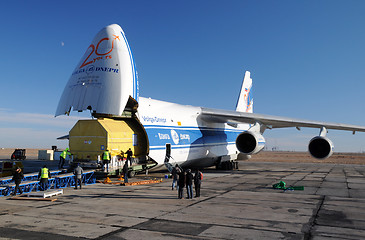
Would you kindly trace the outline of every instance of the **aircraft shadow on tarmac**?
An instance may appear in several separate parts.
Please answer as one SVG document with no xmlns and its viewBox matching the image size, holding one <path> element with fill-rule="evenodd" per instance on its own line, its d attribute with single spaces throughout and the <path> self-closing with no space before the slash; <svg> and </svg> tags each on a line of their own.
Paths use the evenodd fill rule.
<svg viewBox="0 0 365 240">
<path fill-rule="evenodd" d="M 177 199 L 177 191 L 176 193 L 176 197 L 174 196 L 166 196 L 160 195 L 162 196 L 154 195 L 150 194 L 152 195 L 145 194 L 141 195 L 135 194 L 129 194 L 123 191 L 122 194 L 123 195 L 109 194 L 91 194 L 83 196 L 81 195 L 75 195 L 71 194 L 64 198 L 72 198 L 76 197 L 81 199 L 84 198 L 90 199 L 91 198 L 99 198 L 108 199 L 108 198 L 115 199 L 119 199 L 117 198 L 124 199 Z"/>
</svg>

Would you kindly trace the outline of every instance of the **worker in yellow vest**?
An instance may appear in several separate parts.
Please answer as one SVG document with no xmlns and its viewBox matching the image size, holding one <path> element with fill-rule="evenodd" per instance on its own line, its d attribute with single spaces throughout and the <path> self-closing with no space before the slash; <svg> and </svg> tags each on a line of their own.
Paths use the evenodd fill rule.
<svg viewBox="0 0 365 240">
<path fill-rule="evenodd" d="M 108 170 L 108 166 L 111 160 L 111 155 L 109 151 L 110 150 L 105 150 L 103 154 L 102 153 L 103 167 L 103 171 L 105 168 L 105 164 L 107 168 L 107 172 L 109 172 Z"/>
<path fill-rule="evenodd" d="M 44 165 L 40 170 L 38 176 L 38 181 L 40 178 L 40 188 L 43 192 L 44 191 L 48 189 L 48 179 L 51 178 L 50 172 L 46 165 Z"/>
<path fill-rule="evenodd" d="M 59 169 L 62 169 L 64 165 L 66 157 L 67 157 L 67 155 L 71 156 L 71 154 L 68 148 L 67 148 L 61 153 L 60 157 L 59 166 L 58 165 Z"/>
</svg>

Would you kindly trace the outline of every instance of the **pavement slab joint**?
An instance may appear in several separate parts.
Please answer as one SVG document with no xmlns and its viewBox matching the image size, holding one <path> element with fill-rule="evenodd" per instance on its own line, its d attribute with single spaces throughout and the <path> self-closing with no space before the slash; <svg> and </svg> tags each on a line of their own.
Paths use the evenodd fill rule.
<svg viewBox="0 0 365 240">
<path fill-rule="evenodd" d="M 57 202 L 38 202 L 12 201 L 0 197 L 0 206 L 6 210 L 0 208 L 0 238 L 36 239 L 45 238 L 54 240 L 63 239 L 203 239 L 322 239 L 333 237 L 340 239 L 356 239 L 365 238 L 365 186 L 361 177 L 365 171 L 365 166 L 357 165 L 355 169 L 353 165 L 318 164 L 304 163 L 240 162 L 241 170 L 220 172 L 205 169 L 200 199 L 177 199 L 177 191 L 171 191 L 171 179 L 149 186 L 123 186 L 95 184 L 86 186 L 76 193 L 73 189 L 67 189 Z M 287 184 L 305 186 L 304 191 L 279 191 L 272 189 L 271 185 L 281 179 L 287 179 Z"/>
</svg>

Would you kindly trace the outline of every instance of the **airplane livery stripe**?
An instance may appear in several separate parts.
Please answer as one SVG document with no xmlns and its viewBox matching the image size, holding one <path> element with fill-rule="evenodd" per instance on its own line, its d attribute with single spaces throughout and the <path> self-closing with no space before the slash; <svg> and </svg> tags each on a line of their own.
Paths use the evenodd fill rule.
<svg viewBox="0 0 365 240">
<path fill-rule="evenodd" d="M 189 149 L 200 148 L 213 147 L 222 146 L 235 145 L 235 142 L 229 142 L 225 143 L 219 143 L 203 144 L 199 144 L 185 145 L 181 145 L 171 146 L 172 149 L 185 149 L 183 148 Z M 160 146 L 150 146 L 150 149 L 153 150 L 165 150 L 166 148 L 165 144 Z"/>
<path fill-rule="evenodd" d="M 218 128 L 201 127 L 189 126 L 173 126 L 155 125 L 144 125 L 144 128 L 147 129 L 151 128 L 156 129 L 172 129 L 177 130 L 175 129 L 192 130 L 197 130 L 202 131 L 200 130 L 213 131 L 221 131 L 230 132 L 241 133 L 247 130 L 241 129 L 236 130 L 236 129 Z"/>
<path fill-rule="evenodd" d="M 202 128 L 194 127 L 166 127 L 161 126 L 156 128 L 156 126 L 144 126 L 148 136 L 150 147 L 151 149 L 160 148 L 165 148 L 165 145 L 170 143 L 172 147 L 180 146 L 179 147 L 185 146 L 188 147 L 210 146 L 221 145 L 234 144 L 237 137 L 243 130 L 239 131 L 228 131 L 225 129 Z"/>
<path fill-rule="evenodd" d="M 138 94 L 139 96 L 138 89 L 138 85 L 137 81 L 138 81 L 137 75 L 135 67 L 135 64 L 131 50 L 126 37 L 123 31 L 121 31 L 121 35 L 123 36 L 125 42 L 128 49 L 128 51 L 130 59 L 132 69 L 133 81 L 133 98 L 138 101 Z"/>
</svg>

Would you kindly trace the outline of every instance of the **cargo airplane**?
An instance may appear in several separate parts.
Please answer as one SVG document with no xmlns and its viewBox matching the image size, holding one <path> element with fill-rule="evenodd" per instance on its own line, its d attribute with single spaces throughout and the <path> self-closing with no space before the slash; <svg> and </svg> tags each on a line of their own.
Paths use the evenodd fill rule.
<svg viewBox="0 0 365 240">
<path fill-rule="evenodd" d="M 323 159 L 330 157 L 333 151 L 333 145 L 326 135 L 328 129 L 365 132 L 365 127 L 361 126 L 316 121 L 312 121 L 253 113 L 253 99 L 251 95 L 252 80 L 249 71 L 245 72 L 241 89 L 235 110 L 221 110 L 183 105 L 147 98 L 139 97 L 139 91 L 138 78 L 133 56 L 124 32 L 119 25 L 113 24 L 102 29 L 95 37 L 71 75 L 60 99 L 55 116 L 64 115 L 69 115 L 71 111 L 90 111 L 93 119 L 87 120 L 81 120 L 69 131 L 69 144 L 70 150 L 76 160 L 85 161 L 95 161 L 107 149 L 111 151 L 114 160 L 129 148 L 133 150 L 135 159 L 141 162 L 148 160 L 154 161 L 157 168 L 179 164 L 183 167 L 200 168 L 229 163 L 233 160 L 248 159 L 253 154 L 260 152 L 265 147 L 265 140 L 263 134 L 266 129 L 295 127 L 299 128 L 318 128 L 320 133 L 309 141 L 308 150 L 313 157 Z"/>
</svg>

